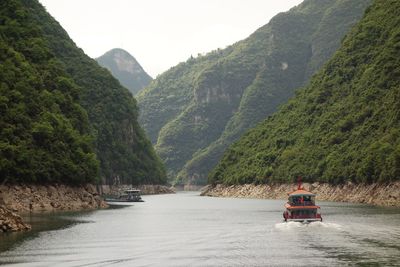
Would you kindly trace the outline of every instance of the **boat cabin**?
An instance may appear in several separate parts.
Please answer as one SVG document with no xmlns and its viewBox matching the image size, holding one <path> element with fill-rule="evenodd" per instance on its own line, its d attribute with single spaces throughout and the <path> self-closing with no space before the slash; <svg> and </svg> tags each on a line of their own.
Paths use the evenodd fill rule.
<svg viewBox="0 0 400 267">
<path fill-rule="evenodd" d="M 122 200 L 135 202 L 140 201 L 142 200 L 140 194 L 140 190 L 134 189 L 130 189 L 126 190 L 118 197 Z"/>
<path fill-rule="evenodd" d="M 106 203 L 111 204 L 109 203 L 116 202 L 143 202 L 143 201 L 140 194 L 141 191 L 136 189 L 128 189 L 123 191 L 117 195 L 112 196 L 107 198 L 105 198 Z"/>
<path fill-rule="evenodd" d="M 300 206 L 315 205 L 315 197 L 316 195 L 304 190 L 297 190 L 289 194 L 288 203 L 289 203 L 294 206 Z"/>
</svg>

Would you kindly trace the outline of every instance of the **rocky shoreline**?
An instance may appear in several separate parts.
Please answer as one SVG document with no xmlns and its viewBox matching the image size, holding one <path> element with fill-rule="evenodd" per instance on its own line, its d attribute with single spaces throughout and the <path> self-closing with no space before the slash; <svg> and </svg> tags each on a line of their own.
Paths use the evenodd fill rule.
<svg viewBox="0 0 400 267">
<path fill-rule="evenodd" d="M 379 206 L 392 207 L 400 207 L 400 182 L 396 182 L 389 184 L 358 184 L 348 183 L 341 185 L 332 185 L 325 183 L 315 183 L 311 184 L 305 183 L 303 185 L 305 189 L 317 194 L 317 200 L 324 201 L 349 202 L 356 203 L 362 203 Z M 239 185 L 225 185 L 219 184 L 212 186 L 208 186 L 201 192 L 201 196 L 224 197 L 251 198 L 270 199 L 287 199 L 287 193 L 292 191 L 297 186 L 294 184 L 258 185 L 251 184 Z"/>
<path fill-rule="evenodd" d="M 80 187 L 75 187 L 64 185 L 0 185 L 0 204 L 1 208 L 0 213 L 0 226 L 3 230 L 2 232 L 29 230 L 30 226 L 24 223 L 18 214 L 34 212 L 72 211 L 85 210 L 89 210 L 108 207 L 102 199 L 94 185 L 88 184 Z"/>
<path fill-rule="evenodd" d="M 91 210 L 101 208 L 106 208 L 108 205 L 103 201 L 102 194 L 111 193 L 119 188 L 107 186 L 97 186 L 90 184 L 76 187 L 64 185 L 35 185 L 24 184 L 20 185 L 0 185 L 0 233 L 7 232 L 11 232 L 29 230 L 30 226 L 24 223 L 18 214 L 34 212 L 74 211 L 85 210 Z M 161 185 L 141 185 L 136 188 L 141 190 L 143 195 L 156 194 L 164 194 L 175 193 L 174 189 Z"/>
<path fill-rule="evenodd" d="M 20 213 L 35 212 L 69 211 L 86 210 L 108 207 L 102 199 L 95 186 L 90 184 L 82 186 L 76 187 L 64 185 L 56 185 L 4 185 L 0 186 L 0 204 L 14 212 Z"/>
</svg>

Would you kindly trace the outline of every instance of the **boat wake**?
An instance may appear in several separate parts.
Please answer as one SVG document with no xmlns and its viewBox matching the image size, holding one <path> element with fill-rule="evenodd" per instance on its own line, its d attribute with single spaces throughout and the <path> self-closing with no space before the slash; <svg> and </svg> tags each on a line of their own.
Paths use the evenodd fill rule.
<svg viewBox="0 0 400 267">
<path fill-rule="evenodd" d="M 291 221 L 293 222 L 289 222 L 277 223 L 275 225 L 275 229 L 282 230 L 288 230 L 302 228 L 328 228 L 332 229 L 341 230 L 342 228 L 342 226 L 338 224 L 334 223 L 318 222 L 320 221 L 308 223 L 296 222 Z"/>
</svg>

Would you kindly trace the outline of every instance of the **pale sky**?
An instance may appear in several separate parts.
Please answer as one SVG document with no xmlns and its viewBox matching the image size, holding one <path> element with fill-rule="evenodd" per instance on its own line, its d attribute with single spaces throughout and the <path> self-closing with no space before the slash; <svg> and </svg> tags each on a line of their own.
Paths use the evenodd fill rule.
<svg viewBox="0 0 400 267">
<path fill-rule="evenodd" d="M 192 54 L 195 58 L 198 53 L 205 53 L 219 48 L 223 48 L 247 37 L 257 29 L 268 23 L 273 16 L 280 12 L 286 11 L 302 2 L 302 0 L 38 0 L 45 6 L 47 10 L 63 27 L 78 46 L 84 50 L 86 54 L 93 58 L 100 56 L 112 48 L 123 48 L 133 55 L 147 72 L 154 77 L 181 62 L 187 60 Z"/>
</svg>

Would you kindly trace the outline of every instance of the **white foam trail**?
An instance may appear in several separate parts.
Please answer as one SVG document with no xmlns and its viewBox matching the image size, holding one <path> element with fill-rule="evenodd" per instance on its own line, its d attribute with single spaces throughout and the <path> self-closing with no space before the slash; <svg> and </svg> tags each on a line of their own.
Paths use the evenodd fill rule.
<svg viewBox="0 0 400 267">
<path fill-rule="evenodd" d="M 291 229 L 300 228 L 305 226 L 306 225 L 300 222 L 282 222 L 284 223 L 279 223 L 275 224 L 275 228 L 280 230 L 284 230 Z"/>
<path fill-rule="evenodd" d="M 342 228 L 342 226 L 338 224 L 334 223 L 318 222 L 314 222 L 309 224 L 310 227 L 320 227 L 331 228 L 339 230 L 343 229 Z"/>
<path fill-rule="evenodd" d="M 279 230 L 287 230 L 294 229 L 311 227 L 312 228 L 321 228 L 321 227 L 325 228 L 329 228 L 339 230 L 343 229 L 342 228 L 342 226 L 338 224 L 334 223 L 316 222 L 309 223 L 295 222 L 291 221 L 293 222 L 289 222 L 277 223 L 275 224 L 275 228 Z"/>
</svg>

